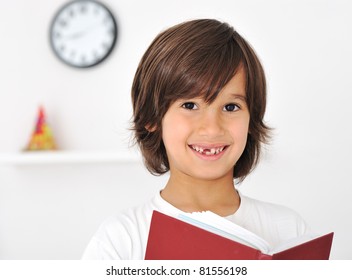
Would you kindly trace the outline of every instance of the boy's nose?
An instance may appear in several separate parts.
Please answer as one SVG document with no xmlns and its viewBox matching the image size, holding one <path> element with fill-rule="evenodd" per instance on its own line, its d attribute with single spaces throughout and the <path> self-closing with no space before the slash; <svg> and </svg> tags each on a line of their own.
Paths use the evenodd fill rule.
<svg viewBox="0 0 352 280">
<path fill-rule="evenodd" d="M 199 121 L 199 134 L 202 136 L 214 137 L 215 136 L 220 136 L 224 134 L 224 131 L 223 124 L 220 117 L 217 113 L 213 112 L 207 112 L 202 115 L 200 120 Z"/>
</svg>

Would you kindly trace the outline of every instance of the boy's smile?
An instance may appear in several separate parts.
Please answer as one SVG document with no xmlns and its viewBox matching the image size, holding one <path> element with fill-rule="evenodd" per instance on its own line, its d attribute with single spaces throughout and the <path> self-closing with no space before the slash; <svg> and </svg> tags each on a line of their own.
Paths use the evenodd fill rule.
<svg viewBox="0 0 352 280">
<path fill-rule="evenodd" d="M 228 145 L 217 144 L 213 145 L 201 144 L 190 144 L 192 145 L 188 145 L 195 153 L 196 155 L 202 159 L 207 160 L 214 160 L 218 159 L 224 154 L 225 150 L 228 146 Z"/>
<path fill-rule="evenodd" d="M 189 99 L 176 100 L 170 107 L 163 118 L 162 125 L 162 135 L 170 166 L 170 177 L 189 176 L 194 179 L 209 180 L 215 180 L 228 176 L 229 180 L 233 181 L 233 169 L 237 161 L 240 157 L 246 145 L 249 122 L 249 113 L 246 102 L 245 81 L 245 75 L 244 71 L 241 67 L 233 78 L 224 87 L 216 98 L 212 103 L 207 103 L 200 97 Z"/>
</svg>

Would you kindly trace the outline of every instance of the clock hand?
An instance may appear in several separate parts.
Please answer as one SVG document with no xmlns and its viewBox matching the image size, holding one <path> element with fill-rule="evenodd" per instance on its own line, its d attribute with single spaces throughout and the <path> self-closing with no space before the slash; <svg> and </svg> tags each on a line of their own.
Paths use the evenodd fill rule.
<svg viewBox="0 0 352 280">
<path fill-rule="evenodd" d="M 64 39 L 68 40 L 77 39 L 83 36 L 86 32 L 86 30 L 84 31 L 82 31 L 71 34 L 64 37 Z"/>
<path fill-rule="evenodd" d="M 85 29 L 78 32 L 73 33 L 65 36 L 64 37 L 63 39 L 66 40 L 73 40 L 78 39 L 84 36 L 87 32 L 92 32 L 90 31 L 98 27 L 98 25 L 94 25 L 92 26 L 88 27 L 90 28 L 85 28 Z"/>
</svg>

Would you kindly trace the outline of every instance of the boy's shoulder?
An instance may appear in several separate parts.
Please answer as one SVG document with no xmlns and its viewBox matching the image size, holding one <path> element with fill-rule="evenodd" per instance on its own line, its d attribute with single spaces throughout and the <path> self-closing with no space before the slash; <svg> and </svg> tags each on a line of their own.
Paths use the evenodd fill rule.
<svg viewBox="0 0 352 280">
<path fill-rule="evenodd" d="M 260 200 L 253 198 L 247 196 L 241 195 L 241 203 L 245 210 L 250 212 L 264 215 L 268 215 L 268 214 L 276 216 L 277 215 L 281 216 L 285 215 L 293 217 L 299 217 L 298 213 L 292 209 L 286 206 L 279 204 Z"/>
<path fill-rule="evenodd" d="M 112 215 L 105 219 L 101 224 L 88 245 L 83 256 L 83 259 L 143 259 L 143 248 L 148 234 L 151 216 L 153 209 L 153 198 L 145 203 L 122 211 L 120 213 Z"/>
<path fill-rule="evenodd" d="M 149 225 L 153 210 L 155 209 L 155 204 L 154 202 L 155 198 L 153 198 L 143 203 L 123 210 L 118 213 L 114 214 L 110 216 L 102 223 L 100 227 L 106 231 L 114 231 L 118 230 L 120 233 L 125 232 L 129 234 L 133 231 L 138 230 L 142 230 L 145 226 Z"/>
<path fill-rule="evenodd" d="M 273 244 L 309 233 L 310 232 L 310 228 L 299 214 L 291 208 L 275 203 L 267 202 L 241 195 L 241 204 L 239 209 L 233 216 L 231 220 L 241 226 L 255 233 L 263 238 Z"/>
</svg>

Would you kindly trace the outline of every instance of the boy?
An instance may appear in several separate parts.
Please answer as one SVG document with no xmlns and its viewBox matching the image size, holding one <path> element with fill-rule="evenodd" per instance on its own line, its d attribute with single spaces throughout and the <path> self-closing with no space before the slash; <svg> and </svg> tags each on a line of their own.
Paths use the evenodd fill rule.
<svg viewBox="0 0 352 280">
<path fill-rule="evenodd" d="M 158 35 L 144 54 L 136 72 L 132 88 L 133 118 L 135 137 L 143 156 L 146 166 L 151 173 L 159 175 L 169 171 L 170 176 L 165 188 L 150 201 L 145 204 L 108 219 L 100 228 L 89 244 L 84 254 L 84 259 L 144 259 L 150 223 L 153 209 L 174 217 L 183 212 L 195 212 L 209 210 L 253 232 L 274 245 L 306 233 L 307 228 L 303 220 L 294 212 L 284 207 L 258 201 L 244 196 L 236 191 L 234 180 L 241 181 L 251 172 L 258 162 L 262 143 L 268 140 L 269 129 L 263 121 L 266 104 L 266 84 L 263 69 L 253 50 L 245 40 L 228 24 L 209 19 L 203 19 L 185 22 L 170 28 Z"/>
</svg>

